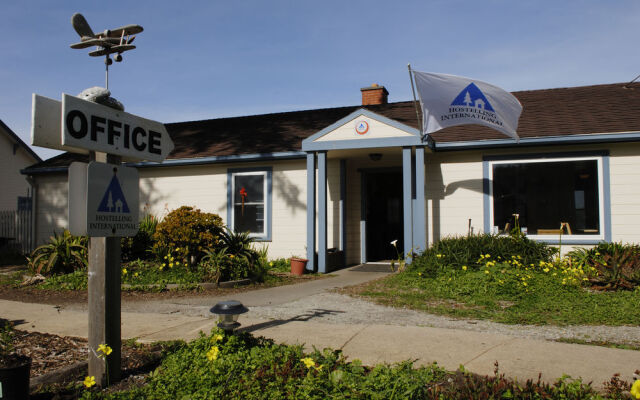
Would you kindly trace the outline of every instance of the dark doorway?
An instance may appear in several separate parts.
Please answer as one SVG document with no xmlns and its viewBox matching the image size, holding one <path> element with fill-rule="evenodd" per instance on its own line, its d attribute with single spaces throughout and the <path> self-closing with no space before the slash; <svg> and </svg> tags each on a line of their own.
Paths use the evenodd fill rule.
<svg viewBox="0 0 640 400">
<path fill-rule="evenodd" d="M 403 245 L 403 212 L 402 189 L 402 171 L 387 171 L 365 172 L 365 188 L 364 188 L 366 216 L 366 255 L 367 261 L 376 261 L 397 259 L 397 252 L 390 243 L 397 239 L 397 247 L 402 253 Z"/>
</svg>

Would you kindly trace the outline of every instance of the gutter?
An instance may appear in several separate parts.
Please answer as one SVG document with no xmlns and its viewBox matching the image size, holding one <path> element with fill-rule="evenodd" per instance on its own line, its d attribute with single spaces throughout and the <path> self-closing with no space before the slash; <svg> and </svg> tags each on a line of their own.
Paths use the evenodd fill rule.
<svg viewBox="0 0 640 400">
<path fill-rule="evenodd" d="M 293 151 L 291 152 L 286 152 L 264 153 L 205 157 L 182 159 L 169 159 L 160 163 L 156 162 L 129 162 L 123 164 L 126 166 L 140 168 L 150 168 L 184 166 L 191 166 L 224 163 L 254 162 L 280 160 L 306 159 L 306 152 L 300 151 Z M 25 175 L 30 175 L 66 172 L 69 166 L 62 166 L 60 167 L 26 168 L 19 171 Z"/>
</svg>

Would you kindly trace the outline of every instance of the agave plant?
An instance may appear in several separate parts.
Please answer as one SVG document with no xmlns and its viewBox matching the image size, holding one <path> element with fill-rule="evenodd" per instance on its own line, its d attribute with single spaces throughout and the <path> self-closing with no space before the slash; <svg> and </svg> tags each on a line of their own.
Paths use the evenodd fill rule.
<svg viewBox="0 0 640 400">
<path fill-rule="evenodd" d="M 86 267 L 88 263 L 87 238 L 72 235 L 68 230 L 64 230 L 61 236 L 54 232 L 54 236 L 50 237 L 50 242 L 35 249 L 29 258 L 29 268 L 33 273 L 46 275 L 51 274 L 72 272 L 79 268 Z"/>
<path fill-rule="evenodd" d="M 227 254 L 231 254 L 236 256 L 244 258 L 252 265 L 259 261 L 259 254 L 252 248 L 252 244 L 256 240 L 252 237 L 251 237 L 249 232 L 235 232 L 226 227 L 225 229 L 221 234 L 221 240 L 224 248 Z"/>
</svg>

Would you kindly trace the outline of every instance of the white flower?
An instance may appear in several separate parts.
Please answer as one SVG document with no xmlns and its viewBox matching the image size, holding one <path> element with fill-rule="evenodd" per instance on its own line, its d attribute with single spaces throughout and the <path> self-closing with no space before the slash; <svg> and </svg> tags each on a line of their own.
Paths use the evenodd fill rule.
<svg viewBox="0 0 640 400">
<path fill-rule="evenodd" d="M 397 239 L 390 242 L 390 244 L 394 246 L 395 248 L 398 240 Z"/>
</svg>

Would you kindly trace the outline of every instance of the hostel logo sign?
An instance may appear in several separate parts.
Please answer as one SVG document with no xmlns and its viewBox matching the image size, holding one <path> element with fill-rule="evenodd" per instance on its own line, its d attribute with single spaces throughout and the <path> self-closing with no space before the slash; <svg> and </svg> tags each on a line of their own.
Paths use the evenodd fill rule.
<svg viewBox="0 0 640 400">
<path fill-rule="evenodd" d="M 514 96 L 500 88 L 487 83 L 458 76 L 413 71 L 423 111 L 423 134 L 429 134 L 451 126 L 470 124 L 477 124 L 490 127 L 518 140 L 517 130 L 518 120 L 522 111 L 522 106 Z"/>
<path fill-rule="evenodd" d="M 137 233 L 139 225 L 139 191 L 138 174 L 137 169 L 95 162 L 91 162 L 88 167 L 87 177 L 87 232 L 89 236 L 103 237 L 117 236 L 115 237 L 133 236 Z"/>
<path fill-rule="evenodd" d="M 126 200 L 116 175 L 114 175 L 108 187 L 98 208 L 98 212 L 115 213 L 130 213 Z"/>
</svg>

